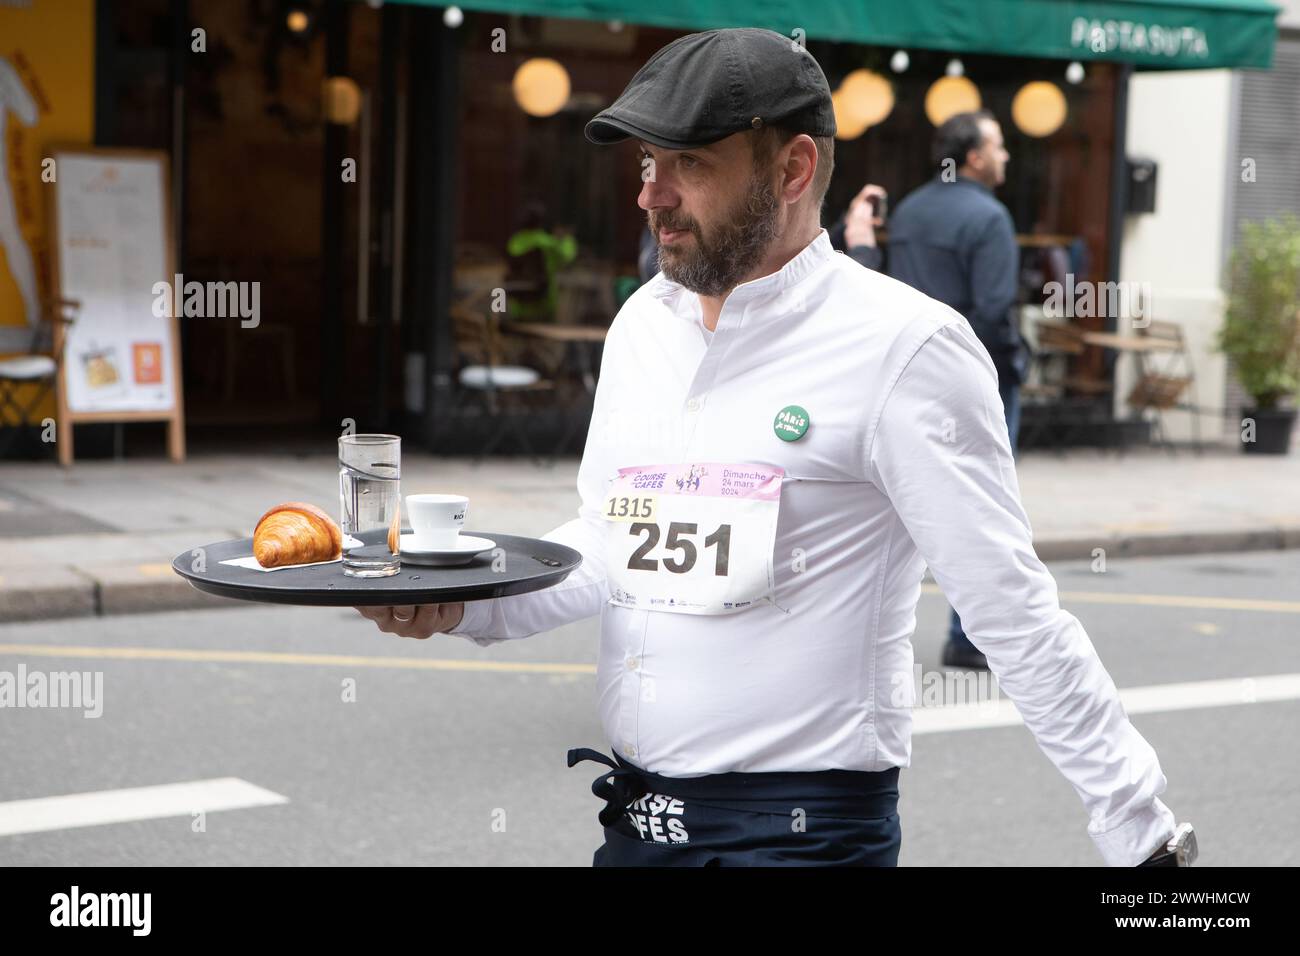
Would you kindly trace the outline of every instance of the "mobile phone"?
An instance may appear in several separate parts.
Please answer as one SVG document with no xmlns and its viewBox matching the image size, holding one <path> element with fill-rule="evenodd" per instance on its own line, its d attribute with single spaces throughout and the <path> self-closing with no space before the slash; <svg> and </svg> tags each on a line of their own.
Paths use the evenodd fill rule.
<svg viewBox="0 0 1300 956">
<path fill-rule="evenodd" d="M 883 224 L 887 218 L 888 212 L 888 194 L 882 195 L 873 195 L 867 198 L 873 209 L 873 219 Z"/>
</svg>

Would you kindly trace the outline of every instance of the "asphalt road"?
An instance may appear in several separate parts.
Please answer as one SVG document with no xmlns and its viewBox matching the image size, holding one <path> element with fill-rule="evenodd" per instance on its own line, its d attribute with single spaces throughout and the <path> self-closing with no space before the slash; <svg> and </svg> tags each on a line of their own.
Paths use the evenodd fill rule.
<svg viewBox="0 0 1300 956">
<path fill-rule="evenodd" d="M 417 643 L 382 635 L 353 611 L 232 605 L 229 610 L 63 620 L 0 627 L 0 670 L 102 672 L 102 716 L 89 720 L 76 708 L 0 708 L 0 829 L 14 801 L 233 777 L 272 792 L 285 802 L 208 812 L 77 827 L 63 804 L 19 805 L 17 830 L 40 824 L 52 829 L 0 835 L 0 864 L 53 865 L 587 865 L 600 839 L 599 802 L 588 790 L 598 766 L 564 767 L 567 748 L 586 745 L 608 751 L 595 715 L 595 620 L 487 650 L 450 636 Z M 1170 785 L 1163 798 L 1180 818 L 1196 824 L 1204 865 L 1300 864 L 1300 849 L 1288 835 L 1300 813 L 1300 769 L 1294 737 L 1300 721 L 1297 680 L 1300 662 L 1300 551 L 1111 561 L 1103 574 L 1080 562 L 1053 565 L 1065 606 L 1081 619 L 1119 689 L 1169 685 L 1131 716 L 1158 753 Z M 901 775 L 902 865 L 1096 865 L 1100 859 L 1086 833 L 1083 807 L 1022 726 L 985 726 L 977 719 L 959 728 L 917 733 L 911 766 Z M 931 585 L 918 608 L 917 659 L 926 672 L 938 669 L 947 605 Z M 1230 704 L 1211 706 L 1224 687 L 1204 681 L 1228 681 Z M 90 813 L 112 804 L 97 798 Z"/>
</svg>

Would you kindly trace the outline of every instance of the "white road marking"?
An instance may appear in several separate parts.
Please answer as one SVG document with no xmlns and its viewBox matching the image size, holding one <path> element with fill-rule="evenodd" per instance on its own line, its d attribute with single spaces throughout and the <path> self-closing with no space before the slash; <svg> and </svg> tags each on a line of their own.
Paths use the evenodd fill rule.
<svg viewBox="0 0 1300 956">
<path fill-rule="evenodd" d="M 287 803 L 288 798 L 237 778 L 226 777 L 171 784 L 100 791 L 13 801 L 0 803 L 0 836 L 65 829 L 176 816 L 189 816 L 195 813 L 249 808 Z"/>
<path fill-rule="evenodd" d="M 1128 715 L 1300 699 L 1300 673 L 1153 685 L 1121 689 L 1120 698 Z M 1000 697 L 988 701 L 940 707 L 916 707 L 913 712 L 913 735 L 918 734 L 1015 726 L 1023 721 L 1009 698 Z"/>
</svg>

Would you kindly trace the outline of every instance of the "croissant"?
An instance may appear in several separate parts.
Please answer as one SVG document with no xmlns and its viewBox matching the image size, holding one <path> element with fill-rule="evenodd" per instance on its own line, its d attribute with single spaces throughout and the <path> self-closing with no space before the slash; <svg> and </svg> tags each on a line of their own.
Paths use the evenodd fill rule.
<svg viewBox="0 0 1300 956">
<path fill-rule="evenodd" d="M 342 554 L 342 530 L 325 512 L 313 505 L 300 502 L 289 502 L 275 506 L 264 514 L 255 528 L 253 538 L 253 552 L 258 564 L 265 568 L 332 560 Z"/>
</svg>

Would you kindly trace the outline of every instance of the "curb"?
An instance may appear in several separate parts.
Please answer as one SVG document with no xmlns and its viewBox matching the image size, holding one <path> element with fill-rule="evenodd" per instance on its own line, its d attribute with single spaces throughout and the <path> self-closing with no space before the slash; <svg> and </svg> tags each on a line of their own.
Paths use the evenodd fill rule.
<svg viewBox="0 0 1300 956">
<path fill-rule="evenodd" d="M 1035 550 L 1042 561 L 1091 560 L 1095 549 L 1102 548 L 1108 557 L 1156 557 L 1252 551 L 1287 550 L 1300 548 L 1300 525 L 1267 528 L 1158 533 L 1135 535 L 1099 535 L 1094 537 L 1060 538 L 1035 542 Z"/>
<path fill-rule="evenodd" d="M 128 614 L 164 611 L 217 608 L 226 606 L 229 602 L 218 597 L 197 590 L 186 580 L 174 574 L 170 562 L 137 564 L 102 563 L 77 568 L 95 582 L 98 612 L 102 615 Z"/>
<path fill-rule="evenodd" d="M 69 567 L 54 566 L 38 569 L 7 569 L 0 572 L 0 622 L 32 621 L 93 615 L 98 613 L 95 583 Z"/>
</svg>

